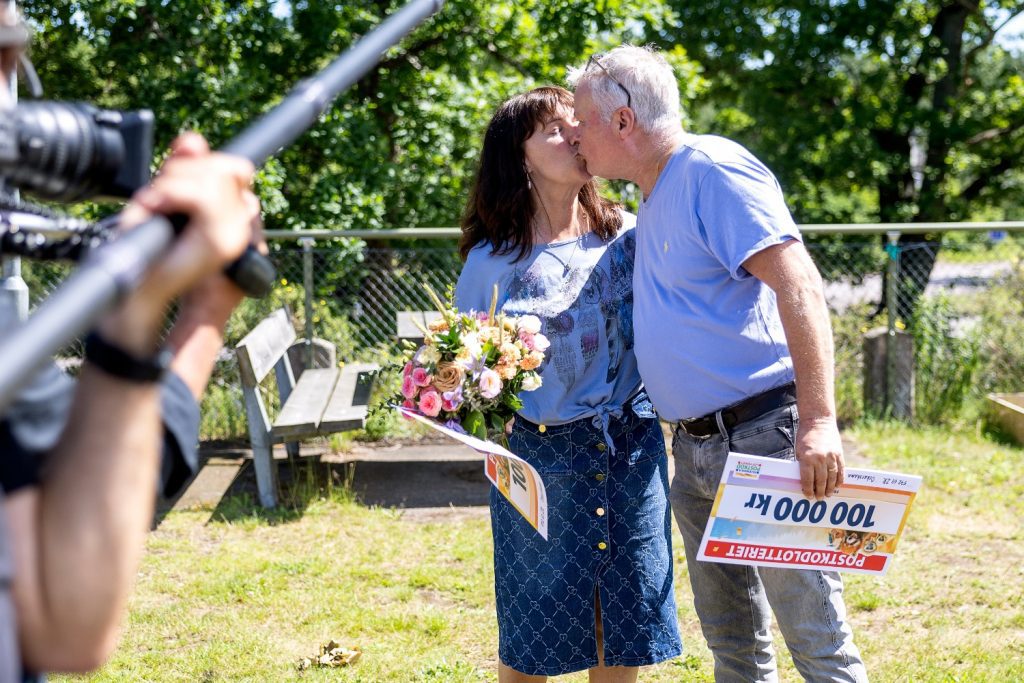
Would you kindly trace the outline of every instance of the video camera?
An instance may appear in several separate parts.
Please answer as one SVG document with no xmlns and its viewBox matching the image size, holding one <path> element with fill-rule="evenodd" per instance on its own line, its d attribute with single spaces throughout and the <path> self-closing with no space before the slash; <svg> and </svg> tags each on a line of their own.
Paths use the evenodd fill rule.
<svg viewBox="0 0 1024 683">
<path fill-rule="evenodd" d="M 154 117 L 148 110 L 126 112 L 100 109 L 89 104 L 40 100 L 43 89 L 25 50 L 30 40 L 30 30 L 4 3 L 0 3 L 0 40 L 0 68 L 13 68 L 15 60 L 20 64 L 34 99 L 25 103 L 11 105 L 0 100 L 0 254 L 52 259 L 79 259 L 89 246 L 97 246 L 109 237 L 109 226 L 61 216 L 45 207 L 22 201 L 12 190 L 19 190 L 44 200 L 69 203 L 95 198 L 126 199 L 149 181 L 152 160 Z"/>
<path fill-rule="evenodd" d="M 79 260 L 91 249 L 107 241 L 112 235 L 113 223 L 107 222 L 93 223 L 61 215 L 43 206 L 26 202 L 7 191 L 18 189 L 39 198 L 62 203 L 70 203 L 96 198 L 127 199 L 138 189 L 149 182 L 152 157 L 154 117 L 148 110 L 126 112 L 100 109 L 88 104 L 48 101 L 31 101 L 0 110 L 0 211 L 0 254 L 51 260 Z"/>
<path fill-rule="evenodd" d="M 29 101 L 0 112 L 0 181 L 44 199 L 67 203 L 99 197 L 125 199 L 149 181 L 152 158 L 154 117 L 150 110 L 129 111 L 103 110 L 88 104 L 48 101 Z"/>
</svg>

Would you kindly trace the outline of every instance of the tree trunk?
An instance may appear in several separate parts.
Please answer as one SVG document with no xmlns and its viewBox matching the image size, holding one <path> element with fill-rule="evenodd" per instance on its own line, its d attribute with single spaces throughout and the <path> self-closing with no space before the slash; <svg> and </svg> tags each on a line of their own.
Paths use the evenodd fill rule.
<svg viewBox="0 0 1024 683">
<path fill-rule="evenodd" d="M 968 0 L 946 4 L 937 13 L 931 29 L 931 37 L 939 41 L 935 49 L 923 51 L 918 66 L 918 73 L 908 78 L 904 93 L 904 98 L 921 98 L 925 82 L 921 75 L 928 66 L 928 61 L 944 63 L 943 75 L 932 86 L 932 94 L 927 119 L 927 141 L 920 190 L 913 187 L 909 132 L 905 149 L 906 166 L 903 180 L 911 176 L 910 192 L 901 197 L 892 197 L 890 192 L 880 191 L 880 213 L 886 222 L 886 213 L 894 213 L 895 205 L 888 202 L 916 201 L 918 206 L 913 221 L 945 221 L 948 217 L 944 184 L 949 171 L 948 159 L 951 142 L 950 127 L 955 126 L 953 104 L 962 92 L 964 66 L 963 35 L 968 17 L 978 11 L 978 3 Z M 896 317 L 905 322 L 912 320 L 919 301 L 925 290 L 938 255 L 941 237 L 924 234 L 902 234 L 899 240 L 900 259 Z M 884 274 L 882 298 L 875 314 L 884 310 L 888 299 L 888 277 Z"/>
</svg>

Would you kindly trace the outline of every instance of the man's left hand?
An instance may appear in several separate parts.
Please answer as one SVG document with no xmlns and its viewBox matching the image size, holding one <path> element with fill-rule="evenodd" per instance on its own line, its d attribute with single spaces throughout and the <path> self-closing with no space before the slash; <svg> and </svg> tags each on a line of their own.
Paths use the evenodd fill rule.
<svg viewBox="0 0 1024 683">
<path fill-rule="evenodd" d="M 801 487 L 805 496 L 819 500 L 832 495 L 844 481 L 845 467 L 842 445 L 837 424 L 834 418 L 811 418 L 806 420 L 801 418 L 799 422 L 796 444 L 796 457 L 800 467 Z"/>
</svg>

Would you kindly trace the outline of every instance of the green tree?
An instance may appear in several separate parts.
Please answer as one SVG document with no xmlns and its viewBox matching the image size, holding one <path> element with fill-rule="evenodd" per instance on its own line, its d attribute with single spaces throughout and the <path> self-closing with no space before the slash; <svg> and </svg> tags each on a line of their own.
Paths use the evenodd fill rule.
<svg viewBox="0 0 1024 683">
<path fill-rule="evenodd" d="M 626 39 L 641 41 L 649 30 L 663 28 L 672 17 L 661 3 L 609 0 L 594 5 L 568 2 L 453 0 L 385 57 L 323 117 L 322 121 L 272 163 L 261 178 L 269 228 L 348 228 L 456 225 L 475 163 L 480 134 L 495 105 L 510 94 L 539 83 L 562 81 L 565 65 L 581 61 L 593 48 Z M 292 2 L 280 17 L 269 0 L 91 0 L 21 4 L 38 33 L 33 53 L 49 97 L 88 100 L 112 107 L 153 109 L 158 119 L 158 146 L 164 146 L 177 131 L 191 126 L 221 144 L 301 78 L 320 68 L 403 4 L 398 2 Z"/>
<path fill-rule="evenodd" d="M 998 218 L 1023 199 L 1020 161 L 1024 148 L 1024 58 L 1007 52 L 995 39 L 1004 23 L 1024 10 L 1022 2 L 964 0 L 937 2 L 918 0 L 800 0 L 788 2 L 720 0 L 692 3 L 670 2 L 681 20 L 660 33 L 664 45 L 681 45 L 705 67 L 711 86 L 701 124 L 747 143 L 779 174 L 798 220 L 805 222 L 881 221 L 886 222 L 963 220 L 975 217 Z M 901 239 L 909 279 L 901 284 L 901 317 L 908 317 L 934 262 L 935 250 L 911 248 L 933 235 L 904 235 Z"/>
<path fill-rule="evenodd" d="M 266 166 L 258 180 L 268 228 L 302 230 L 457 225 L 476 164 L 482 132 L 496 106 L 510 95 L 538 84 L 563 82 L 565 65 L 580 63 L 594 50 L 626 40 L 642 43 L 648 33 L 666 28 L 674 19 L 662 2 L 607 0 L 594 4 L 561 1 L 491 2 L 484 0 L 449 0 L 442 10 L 390 51 L 307 132 Z M 108 107 L 154 109 L 158 123 L 157 147 L 162 149 L 181 128 L 195 128 L 217 145 L 224 142 L 300 80 L 317 71 L 404 4 L 396 1 L 314 2 L 299 0 L 287 4 L 288 12 L 275 12 L 275 3 L 265 0 L 58 0 L 21 5 L 37 32 L 33 55 L 50 98 L 89 100 Z M 341 311 L 367 270 L 391 264 L 386 248 L 366 252 L 380 263 L 348 258 L 336 259 L 323 281 L 334 284 L 336 297 L 321 291 Z M 684 77 L 684 91 L 690 95 L 699 81 L 697 70 L 680 49 L 670 53 Z"/>
</svg>

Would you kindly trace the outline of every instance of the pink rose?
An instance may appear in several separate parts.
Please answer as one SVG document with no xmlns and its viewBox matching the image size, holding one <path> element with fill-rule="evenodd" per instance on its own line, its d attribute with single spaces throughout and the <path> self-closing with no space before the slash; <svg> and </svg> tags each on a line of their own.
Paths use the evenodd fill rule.
<svg viewBox="0 0 1024 683">
<path fill-rule="evenodd" d="M 403 371 L 403 378 L 412 374 L 413 368 L 413 363 L 410 361 L 405 364 Z"/>
<path fill-rule="evenodd" d="M 417 411 L 417 406 L 411 399 L 407 399 L 402 403 L 402 407 L 413 411 Z M 410 421 L 415 419 L 404 413 L 401 414 L 403 418 Z"/>
<path fill-rule="evenodd" d="M 408 401 L 415 397 L 418 390 L 412 376 L 406 375 L 403 379 L 401 389 L 401 393 Z"/>
<path fill-rule="evenodd" d="M 426 415 L 430 417 L 435 417 L 439 414 L 442 407 L 442 401 L 441 396 L 435 389 L 426 389 L 420 395 L 418 405 L 420 410 Z"/>
<path fill-rule="evenodd" d="M 520 329 L 518 333 L 518 338 L 528 350 L 533 351 L 535 348 L 535 335 L 522 329 Z"/>
<path fill-rule="evenodd" d="M 481 373 L 478 383 L 482 397 L 490 399 L 496 397 L 500 392 L 502 388 L 502 382 L 498 373 L 490 369 L 484 369 Z"/>
<path fill-rule="evenodd" d="M 412 379 L 416 386 L 423 387 L 429 385 L 432 379 L 426 369 L 421 367 L 417 367 L 412 372 Z"/>
</svg>

